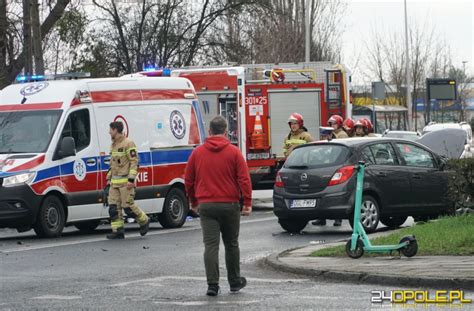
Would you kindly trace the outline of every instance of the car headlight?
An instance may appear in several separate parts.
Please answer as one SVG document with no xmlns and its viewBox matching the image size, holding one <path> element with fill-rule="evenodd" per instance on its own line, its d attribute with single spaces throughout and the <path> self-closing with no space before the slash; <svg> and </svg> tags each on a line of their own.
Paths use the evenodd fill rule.
<svg viewBox="0 0 474 311">
<path fill-rule="evenodd" d="M 8 177 L 4 178 L 3 181 L 3 186 L 5 187 L 16 186 L 20 184 L 26 184 L 32 182 L 35 177 L 36 173 L 32 172 L 28 172 L 30 173 L 25 173 Z"/>
</svg>

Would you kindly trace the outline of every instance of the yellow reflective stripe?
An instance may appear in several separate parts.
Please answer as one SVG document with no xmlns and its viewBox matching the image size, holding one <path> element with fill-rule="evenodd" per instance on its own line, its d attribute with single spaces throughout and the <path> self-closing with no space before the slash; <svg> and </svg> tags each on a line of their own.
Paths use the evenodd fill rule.
<svg viewBox="0 0 474 311">
<path fill-rule="evenodd" d="M 137 170 L 131 169 L 129 173 L 129 175 L 136 175 L 137 174 Z"/>
<path fill-rule="evenodd" d="M 111 221 L 111 227 L 112 229 L 116 229 L 123 228 L 124 226 L 124 221 L 120 219 L 119 220 L 115 220 Z"/>
<path fill-rule="evenodd" d="M 123 156 L 127 153 L 124 152 L 112 152 L 112 156 Z"/>
<path fill-rule="evenodd" d="M 306 140 L 294 139 L 289 139 L 291 140 L 286 140 L 286 143 L 289 144 L 293 145 L 296 144 L 306 144 L 307 142 Z"/>
<path fill-rule="evenodd" d="M 119 184 L 126 183 L 128 182 L 128 178 L 120 178 L 114 179 L 113 177 L 111 181 L 113 185 L 114 184 Z"/>
<path fill-rule="evenodd" d="M 135 147 L 133 147 L 126 150 L 127 153 L 131 153 L 129 152 L 133 150 L 137 151 L 137 148 Z"/>
</svg>

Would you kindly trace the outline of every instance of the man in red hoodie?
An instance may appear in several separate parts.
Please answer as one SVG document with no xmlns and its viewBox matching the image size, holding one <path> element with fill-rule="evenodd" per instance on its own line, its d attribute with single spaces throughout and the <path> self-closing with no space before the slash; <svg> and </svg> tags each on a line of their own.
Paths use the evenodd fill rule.
<svg viewBox="0 0 474 311">
<path fill-rule="evenodd" d="M 205 248 L 204 253 L 204 260 L 208 286 L 207 295 L 212 296 L 217 296 L 219 289 L 219 265 L 218 260 L 220 237 L 221 233 L 225 248 L 225 256 L 228 280 L 231 292 L 236 292 L 246 286 L 247 280 L 240 275 L 240 252 L 238 239 L 240 226 L 240 216 L 249 216 L 252 210 L 251 202 L 252 188 L 247 166 L 245 161 L 239 149 L 230 143 L 227 137 L 227 123 L 223 117 L 217 116 L 210 122 L 209 137 L 203 145 L 195 149 L 190 157 L 186 168 L 185 181 L 186 190 L 190 201 L 192 210 L 196 212 L 199 210 Z M 243 197 L 243 209 L 240 209 L 240 201 Z"/>
</svg>

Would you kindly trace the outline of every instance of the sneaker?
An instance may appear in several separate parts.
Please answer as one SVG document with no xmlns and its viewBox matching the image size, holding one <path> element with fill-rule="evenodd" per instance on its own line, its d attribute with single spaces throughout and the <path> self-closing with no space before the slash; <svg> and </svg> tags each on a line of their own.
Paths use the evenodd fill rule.
<svg viewBox="0 0 474 311">
<path fill-rule="evenodd" d="M 148 218 L 147 222 L 143 225 L 140 226 L 140 234 L 141 236 L 145 236 L 149 230 L 150 220 L 150 218 Z"/>
<path fill-rule="evenodd" d="M 312 224 L 316 226 L 325 226 L 326 224 L 326 220 L 324 219 L 318 219 L 312 222 Z"/>
<path fill-rule="evenodd" d="M 113 233 L 106 235 L 107 239 L 111 240 L 118 239 L 124 239 L 124 231 L 118 231 L 116 232 L 111 232 Z"/>
<path fill-rule="evenodd" d="M 217 296 L 219 292 L 220 288 L 218 284 L 210 284 L 209 283 L 208 288 L 206 295 L 209 296 Z"/>
<path fill-rule="evenodd" d="M 342 222 L 342 220 L 340 219 L 336 219 L 334 222 L 333 226 L 341 226 Z"/>
<path fill-rule="evenodd" d="M 245 277 L 241 277 L 235 282 L 230 283 L 230 291 L 232 292 L 236 292 L 240 290 L 246 286 L 247 285 L 247 281 Z"/>
</svg>

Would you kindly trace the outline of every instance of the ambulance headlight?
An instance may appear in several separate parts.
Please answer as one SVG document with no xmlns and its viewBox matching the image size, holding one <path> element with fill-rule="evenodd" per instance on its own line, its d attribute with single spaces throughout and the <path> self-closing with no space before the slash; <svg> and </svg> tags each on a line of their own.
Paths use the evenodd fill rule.
<svg viewBox="0 0 474 311">
<path fill-rule="evenodd" d="M 27 173 L 25 173 L 8 177 L 4 178 L 3 181 L 3 186 L 6 187 L 17 186 L 21 184 L 27 184 L 33 181 L 37 173 L 31 172 Z"/>
</svg>

